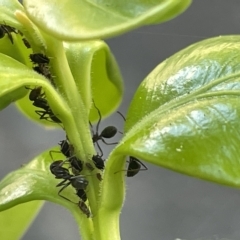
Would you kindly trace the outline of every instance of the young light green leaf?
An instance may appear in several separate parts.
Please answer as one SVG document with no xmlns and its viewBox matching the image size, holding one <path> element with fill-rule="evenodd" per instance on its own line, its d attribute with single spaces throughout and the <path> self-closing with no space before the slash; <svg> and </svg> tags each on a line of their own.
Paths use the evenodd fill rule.
<svg viewBox="0 0 240 240">
<path fill-rule="evenodd" d="M 20 239 L 31 224 L 34 219 L 37 215 L 41 208 L 44 202 L 45 201 L 33 201 L 31 202 L 30 202 L 18 205 L 12 208 L 2 212 L 0 212 L 0 226 L 1 224 L 0 232 L 0 236 L 4 237 L 4 239 Z"/>
<path fill-rule="evenodd" d="M 61 119 L 67 119 L 68 111 L 65 103 L 56 91 L 52 86 L 48 80 L 39 74 L 38 74 L 31 69 L 19 62 L 5 55 L 0 53 L 1 62 L 0 63 L 0 109 L 2 109 L 11 103 L 19 99 L 24 97 L 28 92 L 25 86 L 42 86 L 46 95 L 49 104 L 55 115 L 56 116 Z M 28 105 L 29 107 L 31 104 L 30 99 Z M 33 113 L 34 113 L 34 109 L 30 109 Z M 25 113 L 28 114 L 27 110 Z"/>
<path fill-rule="evenodd" d="M 107 45 L 102 41 L 83 41 L 85 42 L 73 43 L 64 43 L 65 50 L 68 61 L 79 92 L 87 109 L 90 110 L 92 103 L 92 98 L 97 103 L 97 107 L 100 109 L 102 116 L 106 115 L 112 112 L 119 104 L 122 98 L 123 94 L 123 83 L 121 75 L 117 64 L 114 57 L 111 52 Z M 99 117 L 95 109 L 91 110 L 90 118 L 91 121 L 97 120 Z"/>
<path fill-rule="evenodd" d="M 23 6 L 21 5 L 19 1 L 15 0 L 0 0 L 0 6 L 3 7 L 7 8 L 8 9 L 12 12 L 14 13 L 14 11 L 19 10 L 23 10 Z"/>
<path fill-rule="evenodd" d="M 20 30 L 21 28 L 22 30 L 22 25 L 17 21 L 15 15 L 15 11 L 19 10 L 20 11 L 24 11 L 24 9 L 22 5 L 16 0 L 0 0 L 0 24 L 6 24 L 16 28 Z"/>
<path fill-rule="evenodd" d="M 23 42 L 22 37 L 20 34 L 12 33 L 11 34 L 13 40 L 13 44 L 6 33 L 3 38 L 0 39 L 0 51 L 1 53 L 11 57 L 16 60 L 30 67 L 32 66 L 32 63 L 30 61 L 30 60 L 29 56 L 32 52 L 33 51 L 27 48 L 26 47 Z"/>
<path fill-rule="evenodd" d="M 58 190 L 55 188 L 58 182 L 51 173 L 49 167 L 52 161 L 49 154 L 49 151 L 47 151 L 33 159 L 30 163 L 11 173 L 6 176 L 0 183 L 0 211 L 7 209 L 19 204 L 30 201 L 37 200 L 47 200 L 55 202 L 61 204 L 63 201 L 64 205 L 73 205 L 67 201 L 57 195 Z M 66 192 L 70 192 L 68 189 Z M 57 148 L 53 150 L 58 150 Z"/>
<path fill-rule="evenodd" d="M 144 25 L 158 23 L 166 21 L 182 13 L 190 4 L 192 0 L 184 0 L 180 1 L 172 0 L 154 0 L 149 2 L 148 0 L 130 0 L 126 1 L 118 0 L 112 1 L 106 0 L 100 1 L 92 0 L 88 1 L 84 0 L 61 0 L 63 1 L 49 0 L 40 1 L 34 0 L 24 0 L 23 4 L 29 17 L 35 24 L 48 33 L 60 39 L 68 41 L 75 40 L 80 40 L 101 39 L 121 34 Z"/>
<path fill-rule="evenodd" d="M 237 187 L 240 187 L 240 164 L 239 160 L 240 150 L 239 145 L 240 135 L 240 56 L 237 52 L 240 47 L 240 36 L 224 36 L 205 40 L 195 44 L 177 53 L 162 63 L 142 82 L 135 95 L 128 113 L 125 129 L 126 135 L 117 150 L 125 155 L 131 155 L 161 166 L 190 175 L 212 181 Z"/>
</svg>

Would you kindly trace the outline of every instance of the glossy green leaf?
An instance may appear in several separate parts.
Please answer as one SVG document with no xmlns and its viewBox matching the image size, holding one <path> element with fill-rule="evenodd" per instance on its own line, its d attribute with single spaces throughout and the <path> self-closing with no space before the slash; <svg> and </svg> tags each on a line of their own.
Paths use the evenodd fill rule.
<svg viewBox="0 0 240 240">
<path fill-rule="evenodd" d="M 240 187 L 240 163 L 239 159 L 240 151 L 239 145 L 240 139 L 240 56 L 238 52 L 240 48 L 240 36 L 224 36 L 205 40 L 192 45 L 170 57 L 154 69 L 141 84 L 136 93 L 129 109 L 125 129 L 126 134 L 117 151 L 127 155 L 132 155 L 157 165 L 161 166 L 190 175 L 212 181 L 237 187 Z"/>
<path fill-rule="evenodd" d="M 52 201 L 58 203 L 65 203 L 62 205 L 73 205 L 66 201 L 57 195 L 58 190 L 57 190 L 56 186 L 59 181 L 54 178 L 49 169 L 49 167 L 52 161 L 50 157 L 49 151 L 47 151 L 33 159 L 30 163 L 23 167 L 7 175 L 0 183 L 0 211 L 7 209 L 19 204 L 30 201 L 37 200 L 47 200 Z M 66 189 L 66 192 L 70 192 L 70 189 Z M 63 157 L 59 153 L 59 156 Z"/>
<path fill-rule="evenodd" d="M 33 201 L 31 202 L 30 202 L 18 205 L 12 208 L 2 212 L 0 212 L 0 235 L 2 238 L 12 240 L 17 239 L 21 239 L 22 236 L 28 228 L 38 213 L 42 206 L 44 202 L 42 201 Z"/>
<path fill-rule="evenodd" d="M 39 27 L 50 34 L 60 39 L 66 40 L 95 39 L 100 39 L 121 34 L 144 25 L 163 22 L 172 18 L 183 12 L 188 7 L 192 0 L 184 0 L 180 1 L 170 0 L 154 0 L 150 1 L 146 0 L 126 0 L 128 1 L 118 0 L 113 1 L 105 0 L 98 1 L 94 0 L 87 1 L 85 0 L 63 0 L 59 1 L 55 0 L 45 0 L 41 1 L 35 0 L 24 0 L 23 4 L 30 19 Z"/>
<path fill-rule="evenodd" d="M 109 114 L 118 107 L 123 95 L 123 83 L 121 75 L 117 64 L 114 57 L 111 52 L 107 45 L 102 41 L 87 41 L 89 42 L 69 43 L 63 43 L 66 50 L 66 54 L 69 64 L 72 73 L 76 83 L 79 92 L 87 109 L 91 109 L 92 100 L 93 98 L 100 111 L 103 116 Z M 98 119 L 99 117 L 96 110 L 92 109 L 90 116 L 90 120 L 93 121 Z"/>
</svg>

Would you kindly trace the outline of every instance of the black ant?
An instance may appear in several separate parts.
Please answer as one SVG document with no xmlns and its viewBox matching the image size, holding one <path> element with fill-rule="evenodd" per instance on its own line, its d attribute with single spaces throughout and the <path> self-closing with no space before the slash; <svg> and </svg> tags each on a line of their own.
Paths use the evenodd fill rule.
<svg viewBox="0 0 240 240">
<path fill-rule="evenodd" d="M 93 128 L 93 127 L 90 121 L 89 122 L 89 123 L 91 127 L 92 135 L 92 139 L 93 143 L 96 143 L 98 147 L 101 152 L 101 155 L 103 155 L 103 153 L 98 143 L 99 139 L 100 140 L 107 145 L 113 145 L 118 143 L 116 142 L 112 143 L 108 143 L 103 139 L 106 138 L 111 138 L 115 136 L 117 132 L 117 128 L 113 126 L 109 126 L 103 129 L 103 130 L 99 135 L 99 126 L 102 118 L 101 115 L 100 111 L 95 104 L 94 100 L 93 102 L 94 106 L 96 109 L 98 113 L 99 117 L 99 119 L 96 126 L 96 133 L 94 133 Z"/>
<path fill-rule="evenodd" d="M 55 186 L 58 187 L 63 187 L 58 191 L 58 195 L 63 198 L 71 202 L 73 202 L 71 200 L 67 198 L 60 194 L 64 189 L 70 185 L 75 188 L 76 192 L 76 195 L 82 200 L 77 203 L 78 206 L 85 215 L 89 218 L 91 214 L 89 209 L 85 203 L 87 199 L 87 196 L 85 191 L 87 186 L 88 186 L 88 181 L 82 176 L 74 176 L 70 174 L 68 169 L 61 166 L 66 162 L 62 160 L 58 160 L 53 162 L 50 166 L 50 170 L 53 175 L 55 175 L 56 180 L 57 179 L 62 179 L 64 180 Z"/>
<path fill-rule="evenodd" d="M 76 194 L 83 199 L 85 199 L 83 192 L 78 190 L 86 190 L 86 189 L 88 185 L 88 181 L 82 176 L 81 175 L 75 176 L 69 173 L 69 170 L 66 168 L 61 166 L 67 161 L 60 160 L 56 160 L 50 165 L 50 169 L 51 173 L 55 176 L 56 179 L 63 179 L 63 181 L 62 181 L 55 186 L 58 187 L 63 187 L 58 191 L 58 195 L 67 200 L 71 202 L 73 202 L 71 200 L 67 198 L 60 194 L 62 191 L 70 185 L 76 190 Z"/>
<path fill-rule="evenodd" d="M 78 174 L 82 171 L 83 167 L 82 161 L 77 158 L 76 156 L 72 156 L 73 148 L 74 147 L 70 144 L 69 144 L 68 140 L 63 140 L 59 142 L 60 147 L 60 151 L 63 155 L 67 157 L 67 160 L 64 162 L 69 162 L 71 166 L 73 174 L 76 175 L 80 175 Z M 52 152 L 60 152 L 58 151 L 51 150 L 50 153 L 51 158 L 53 159 L 52 154 Z"/>
<path fill-rule="evenodd" d="M 9 39 L 10 39 L 10 40 L 13 45 L 13 38 L 11 34 L 12 33 L 16 33 L 17 35 L 18 31 L 16 29 L 10 26 L 4 24 L 0 24 L 0 38 L 2 38 L 6 35 L 4 34 L 7 34 Z"/>
<path fill-rule="evenodd" d="M 123 171 L 127 171 L 127 177 L 132 177 L 136 175 L 139 171 L 148 170 L 148 169 L 145 164 L 144 164 L 138 159 L 132 156 L 129 156 L 128 170 L 127 168 L 127 170 L 123 170 Z M 118 111 L 116 112 L 122 117 L 125 122 L 126 120 L 126 119 L 122 113 Z M 145 167 L 143 168 L 145 169 L 141 169 L 141 166 Z"/>
<path fill-rule="evenodd" d="M 38 64 L 49 64 L 50 61 L 48 57 L 45 55 L 41 53 L 33 53 L 35 54 L 30 54 L 30 56 L 29 56 L 32 62 Z"/>
<path fill-rule="evenodd" d="M 127 177 L 132 177 L 136 175 L 139 171 L 148 170 L 148 169 L 145 164 L 144 164 L 138 159 L 132 156 L 130 156 L 129 159 L 128 169 L 126 170 L 127 172 Z M 143 168 L 145 169 L 141 169 L 141 166 L 145 167 Z"/>
<path fill-rule="evenodd" d="M 91 215 L 91 213 L 89 209 L 85 203 L 84 201 L 79 201 L 78 206 L 81 210 L 87 217 L 88 219 Z"/>
<path fill-rule="evenodd" d="M 139 171 L 149 170 L 148 169 L 145 164 L 144 164 L 138 159 L 132 156 L 129 156 L 129 161 L 127 170 L 121 170 L 114 173 L 115 174 L 122 171 L 126 171 L 127 173 L 127 177 L 131 177 L 135 176 Z M 142 165 L 144 168 L 143 170 L 141 167 Z"/>
<path fill-rule="evenodd" d="M 96 167 L 97 168 L 101 170 L 103 170 L 105 166 L 104 164 L 104 160 L 102 158 L 102 156 L 101 156 L 97 154 L 98 155 L 94 155 L 93 154 L 92 159 Z"/>
<path fill-rule="evenodd" d="M 79 189 L 76 194 L 78 197 L 82 199 L 82 201 L 86 202 L 87 201 L 87 197 L 86 193 L 83 189 Z"/>
<path fill-rule="evenodd" d="M 36 107 L 44 109 L 42 110 L 38 110 L 34 111 L 40 116 L 40 120 L 41 119 L 49 120 L 49 117 L 53 122 L 57 123 L 61 123 L 61 120 L 56 117 L 53 113 L 46 99 L 44 98 L 45 94 L 43 93 L 42 92 L 42 87 L 40 86 L 41 87 L 36 87 L 33 89 L 25 87 L 28 89 L 31 89 L 29 96 L 29 100 L 33 101 L 32 105 L 33 104 Z"/>
</svg>

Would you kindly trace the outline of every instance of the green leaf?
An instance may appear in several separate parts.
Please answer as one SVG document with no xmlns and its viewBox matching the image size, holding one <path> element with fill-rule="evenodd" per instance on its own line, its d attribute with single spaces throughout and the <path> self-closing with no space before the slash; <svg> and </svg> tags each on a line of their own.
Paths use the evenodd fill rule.
<svg viewBox="0 0 240 240">
<path fill-rule="evenodd" d="M 0 51 L 1 53 L 11 57 L 20 62 L 30 67 L 33 65 L 31 64 L 29 56 L 31 52 L 32 54 L 32 50 L 27 48 L 26 47 L 23 42 L 22 39 L 23 37 L 19 34 L 11 33 L 11 35 L 13 39 L 13 45 L 11 42 L 7 34 L 5 34 L 4 38 L 1 38 L 0 41 Z"/>
<path fill-rule="evenodd" d="M 24 11 L 24 9 L 22 5 L 16 0 L 0 0 L 0 22 L 22 30 L 23 28 L 21 24 L 16 20 L 15 13 L 17 11 Z"/>
<path fill-rule="evenodd" d="M 46 95 L 47 100 L 51 108 L 56 116 L 61 119 L 67 119 L 69 114 L 65 103 L 61 97 L 52 86 L 47 79 L 21 63 L 5 55 L 0 53 L 0 60 L 1 58 L 0 67 L 0 109 L 2 109 L 11 103 L 25 96 L 28 98 L 26 95 L 28 91 L 25 86 L 42 86 Z M 32 107 L 31 109 L 30 107 L 32 103 L 29 99 L 27 105 L 29 108 L 25 113 L 30 115 L 33 114 L 37 115 Z M 41 124 L 45 122 L 41 120 Z M 27 112 L 30 111 L 31 113 Z"/>
<path fill-rule="evenodd" d="M 7 209 L 19 204 L 30 201 L 37 200 L 47 200 L 61 204 L 63 203 L 64 206 L 73 204 L 65 200 L 57 195 L 58 190 L 56 186 L 59 181 L 54 178 L 49 169 L 49 167 L 52 161 L 48 150 L 42 154 L 33 159 L 30 163 L 23 167 L 7 175 L 0 183 L 0 211 Z M 59 148 L 55 148 L 50 150 L 59 151 Z M 64 157 L 60 154 L 53 155 L 59 156 L 64 159 Z M 66 189 L 66 192 L 70 192 L 70 189 Z"/>
<path fill-rule="evenodd" d="M 19 205 L 7 210 L 0 213 L 0 236 L 4 237 L 4 239 L 21 239 L 21 238 L 40 210 L 44 202 L 42 201 L 32 201 L 34 202 L 30 202 Z"/>
<path fill-rule="evenodd" d="M 89 228 L 90 224 L 90 218 L 86 218 L 79 208 L 78 205 L 66 200 L 58 195 L 59 188 L 56 188 L 56 186 L 62 179 L 55 179 L 51 173 L 49 167 L 53 160 L 51 158 L 49 152 L 50 150 L 48 150 L 33 159 L 30 163 L 15 171 L 8 174 L 0 183 L 0 211 L 4 211 L 17 205 L 31 201 L 38 200 L 47 200 L 61 205 L 69 209 L 74 216 L 76 220 L 82 228 L 83 235 L 88 233 L 85 233 L 91 230 Z M 75 193 L 75 191 L 70 185 L 60 194 L 62 194 L 74 202 L 78 203 L 78 198 Z M 54 154 L 54 158 L 59 159 L 64 159 L 64 156 L 62 154 L 55 152 Z M 56 147 L 51 150 L 55 151 L 59 151 L 59 147 Z"/>
<path fill-rule="evenodd" d="M 25 88 L 22 83 L 23 83 L 22 78 L 27 77 L 29 77 L 33 71 L 29 71 L 25 66 L 11 58 L 5 55 L 0 53 L 1 62 L 0 63 L 0 100 L 1 98 L 0 105 L 0 110 L 7 106 L 8 105 L 12 102 L 23 97 L 28 92 Z"/>
<path fill-rule="evenodd" d="M 185 10 L 190 4 L 192 0 L 184 0 L 180 1 L 172 0 L 154 0 L 150 1 L 146 0 L 130 0 L 126 1 L 120 0 L 103 0 L 99 1 L 93 0 L 85 1 L 87 0 L 64 0 L 60 1 L 54 0 L 44 0 L 40 1 L 36 0 L 24 0 L 23 4 L 29 17 L 35 24 L 48 33 L 56 37 L 67 41 L 78 40 L 100 39 L 121 34 L 144 25 L 163 22 L 177 16 Z"/>
<path fill-rule="evenodd" d="M 77 86 L 79 92 L 87 109 L 90 110 L 93 98 L 94 100 L 100 110 L 102 115 L 106 115 L 110 113 L 115 109 L 116 109 L 122 99 L 123 93 L 123 83 L 121 75 L 117 64 L 114 57 L 111 52 L 107 45 L 102 41 L 87 41 L 89 42 L 71 43 L 64 43 L 65 50 L 69 65 Z M 91 111 L 90 117 L 91 121 L 98 119 L 98 115 L 95 109 Z"/>
<path fill-rule="evenodd" d="M 146 78 L 137 90 L 127 115 L 125 130 L 126 134 L 122 142 L 116 150 L 125 155 L 131 155 L 157 165 L 161 166 L 193 176 L 227 185 L 240 187 L 240 163 L 239 159 L 240 151 L 239 145 L 240 139 L 240 58 L 238 52 L 240 48 L 240 36 L 225 36 L 205 40 L 192 45 L 169 58 L 156 67 Z"/>
</svg>

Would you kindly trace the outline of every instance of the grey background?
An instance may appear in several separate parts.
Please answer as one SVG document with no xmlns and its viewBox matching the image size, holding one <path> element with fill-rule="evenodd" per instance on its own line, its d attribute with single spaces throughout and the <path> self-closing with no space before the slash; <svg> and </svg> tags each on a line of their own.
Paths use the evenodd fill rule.
<svg viewBox="0 0 240 240">
<path fill-rule="evenodd" d="M 153 166 L 148 165 L 149 170 L 127 180 L 127 193 L 126 200 L 121 217 L 121 235 L 123 240 L 142 240 L 151 239 L 172 240 L 179 238 L 188 240 L 207 239 L 223 239 L 240 240 L 240 191 L 206 182 Z M 119 109 L 125 113 L 134 92 L 144 77 L 159 63 L 174 53 L 190 44 L 208 37 L 229 34 L 239 34 L 240 28 L 240 0 L 195 0 L 190 8 L 180 16 L 169 22 L 156 26 L 145 27 L 107 41 L 118 61 L 127 85 L 123 103 Z M 9 171 L 16 169 L 42 151 L 58 143 L 64 136 L 63 131 L 48 131 L 23 118 L 13 105 L 0 112 L 0 145 L 1 159 L 0 178 L 4 177 Z M 79 239 L 77 227 L 69 212 L 56 204 L 46 203 L 42 210 L 22 240 L 51 240 L 55 239 L 62 240 L 66 239 L 71 240 Z M 102 127 L 113 124 L 121 129 L 123 120 L 116 114 L 103 122 Z"/>
</svg>

